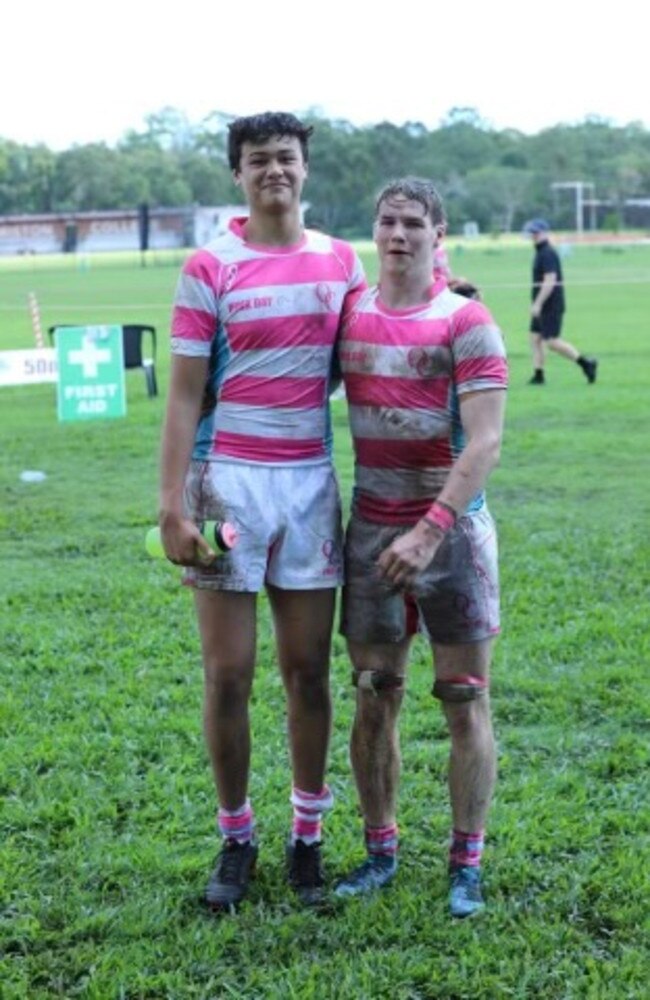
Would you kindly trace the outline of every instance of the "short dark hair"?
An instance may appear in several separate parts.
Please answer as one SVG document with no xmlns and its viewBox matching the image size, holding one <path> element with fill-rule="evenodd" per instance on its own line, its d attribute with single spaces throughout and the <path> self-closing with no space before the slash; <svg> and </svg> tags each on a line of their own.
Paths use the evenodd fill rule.
<svg viewBox="0 0 650 1000">
<path fill-rule="evenodd" d="M 445 224 L 446 220 L 442 199 L 432 182 L 426 179 L 410 176 L 390 181 L 380 190 L 375 200 L 375 217 L 378 216 L 382 202 L 399 196 L 421 203 L 426 213 L 430 218 L 433 224 L 437 226 Z"/>
<path fill-rule="evenodd" d="M 308 163 L 308 141 L 313 132 L 313 126 L 306 125 L 290 112 L 267 112 L 235 119 L 228 127 L 228 154 L 229 164 L 232 170 L 238 170 L 240 163 L 242 146 L 245 142 L 258 143 L 263 143 L 276 136 L 284 136 L 295 137 L 299 140 L 304 162 Z"/>
</svg>

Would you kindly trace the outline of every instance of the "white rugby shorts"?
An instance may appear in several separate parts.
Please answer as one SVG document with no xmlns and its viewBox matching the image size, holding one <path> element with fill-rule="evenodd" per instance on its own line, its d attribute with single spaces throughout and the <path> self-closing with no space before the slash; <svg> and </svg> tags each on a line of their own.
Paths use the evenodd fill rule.
<svg viewBox="0 0 650 1000">
<path fill-rule="evenodd" d="M 343 580 L 343 539 L 340 493 L 331 461 L 295 466 L 254 465 L 220 461 L 192 461 L 186 481 L 185 500 L 187 515 L 198 523 L 207 520 L 230 521 L 238 531 L 239 538 L 234 548 L 206 567 L 186 567 L 183 582 L 196 588 L 257 593 L 268 583 L 282 589 L 305 590 L 338 587 Z"/>
</svg>

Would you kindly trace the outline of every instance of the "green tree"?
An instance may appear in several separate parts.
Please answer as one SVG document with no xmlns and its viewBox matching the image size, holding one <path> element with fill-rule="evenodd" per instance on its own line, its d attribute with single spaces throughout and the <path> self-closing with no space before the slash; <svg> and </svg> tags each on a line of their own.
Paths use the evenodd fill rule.
<svg viewBox="0 0 650 1000">
<path fill-rule="evenodd" d="M 535 214 L 548 215 L 556 227 L 575 225 L 575 198 L 552 187 L 556 182 L 580 181 L 593 183 L 597 197 L 622 218 L 625 198 L 650 196 L 650 131 L 635 121 L 621 127 L 594 115 L 575 125 L 558 124 L 531 137 L 512 129 L 496 130 L 472 107 L 452 107 L 435 130 L 413 121 L 401 126 L 386 122 L 359 128 L 344 120 L 330 120 L 313 110 L 301 116 L 315 125 L 309 183 L 304 194 L 311 206 L 307 221 L 338 235 L 367 236 L 370 232 L 375 192 L 387 180 L 406 173 L 430 177 L 443 195 L 452 232 L 472 217 L 484 228 L 517 228 L 525 218 Z M 227 157 L 227 130 L 232 116 L 215 109 L 196 125 L 180 110 L 167 106 L 146 117 L 143 130 L 127 132 L 115 149 L 98 142 L 55 153 L 43 146 L 28 146 L 0 138 L 0 213 L 10 213 L 131 208 L 145 199 L 153 206 L 240 203 L 241 194 L 233 184 Z"/>
<path fill-rule="evenodd" d="M 345 122 L 329 122 L 323 119 L 314 122 L 315 128 L 314 136 L 310 146 L 310 159 L 309 180 L 305 192 L 305 198 L 311 205 L 307 223 L 336 234 L 350 236 L 368 234 L 371 226 L 373 197 L 376 173 L 373 159 L 362 131 Z"/>
<path fill-rule="evenodd" d="M 525 204 L 531 183 L 531 172 L 513 167 L 496 165 L 489 165 L 469 172 L 466 179 L 469 211 L 473 218 L 478 220 L 483 228 L 493 231 L 513 231 L 516 218 Z"/>
<path fill-rule="evenodd" d="M 52 210 L 52 185 L 56 159 L 55 154 L 43 145 L 27 146 L 0 139 L 0 213 L 5 214 L 44 213 Z"/>
<path fill-rule="evenodd" d="M 190 202 L 205 205 L 236 204 L 242 201 L 241 191 L 234 183 L 230 171 L 223 162 L 203 152 L 190 151 L 179 156 L 178 166 L 184 180 L 191 192 Z"/>
</svg>

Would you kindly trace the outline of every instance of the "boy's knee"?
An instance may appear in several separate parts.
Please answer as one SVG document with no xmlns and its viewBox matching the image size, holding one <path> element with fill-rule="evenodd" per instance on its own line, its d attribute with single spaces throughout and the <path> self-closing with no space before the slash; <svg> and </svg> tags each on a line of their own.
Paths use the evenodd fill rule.
<svg viewBox="0 0 650 1000">
<path fill-rule="evenodd" d="M 395 673 L 391 671 L 377 669 L 373 670 L 358 670 L 354 669 L 352 672 L 352 683 L 359 691 L 372 693 L 376 695 L 384 692 L 393 691 L 402 692 L 404 687 L 404 675 Z"/>
<path fill-rule="evenodd" d="M 447 704 L 460 704 L 474 701 L 484 697 L 488 689 L 488 683 L 486 679 L 473 675 L 461 675 L 444 680 L 436 680 L 433 686 L 432 695 Z"/>
</svg>

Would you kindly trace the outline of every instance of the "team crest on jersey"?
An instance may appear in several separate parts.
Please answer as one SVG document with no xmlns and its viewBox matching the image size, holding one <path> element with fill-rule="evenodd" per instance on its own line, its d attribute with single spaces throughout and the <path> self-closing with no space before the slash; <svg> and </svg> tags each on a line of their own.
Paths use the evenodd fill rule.
<svg viewBox="0 0 650 1000">
<path fill-rule="evenodd" d="M 320 304 L 324 307 L 327 312 L 334 312 L 334 291 L 330 285 L 324 282 L 320 282 L 316 285 L 315 292 L 316 296 Z"/>
<path fill-rule="evenodd" d="M 238 264 L 232 264 L 227 268 L 226 273 L 224 289 L 224 292 L 231 290 L 236 280 L 238 273 Z"/>
<path fill-rule="evenodd" d="M 408 351 L 407 360 L 409 367 L 414 368 L 420 377 L 431 377 L 440 369 L 432 352 L 422 347 L 413 347 Z"/>
</svg>

